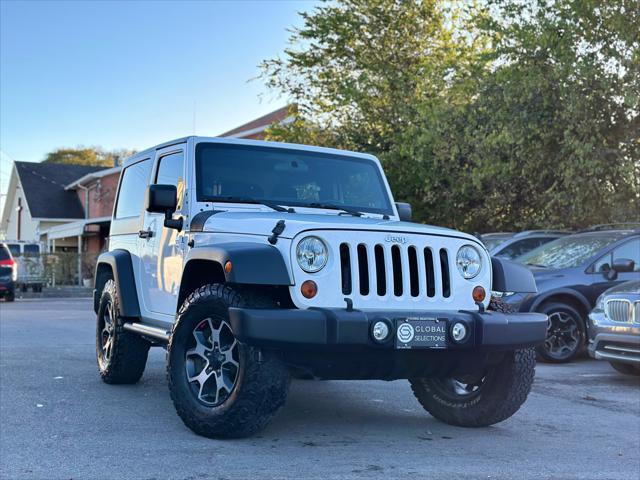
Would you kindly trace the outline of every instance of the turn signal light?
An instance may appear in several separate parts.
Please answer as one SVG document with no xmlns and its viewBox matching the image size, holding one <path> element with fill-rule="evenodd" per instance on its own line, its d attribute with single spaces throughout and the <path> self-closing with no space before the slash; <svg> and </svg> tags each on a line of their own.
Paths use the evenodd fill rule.
<svg viewBox="0 0 640 480">
<path fill-rule="evenodd" d="M 227 261 L 224 266 L 224 269 L 227 274 L 231 272 L 232 268 L 232 263 L 229 261 Z"/>
<path fill-rule="evenodd" d="M 301 288 L 301 292 L 304 297 L 308 299 L 310 299 L 316 296 L 317 292 L 317 285 L 314 281 L 310 280 L 307 280 L 302 283 Z"/>
<path fill-rule="evenodd" d="M 475 302 L 482 302 L 486 298 L 486 294 L 485 289 L 481 286 L 477 286 L 473 288 L 472 297 Z"/>
</svg>

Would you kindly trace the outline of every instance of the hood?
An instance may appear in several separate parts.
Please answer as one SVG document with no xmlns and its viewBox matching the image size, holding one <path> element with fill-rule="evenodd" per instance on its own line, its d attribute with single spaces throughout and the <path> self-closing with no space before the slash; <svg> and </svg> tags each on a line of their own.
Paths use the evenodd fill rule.
<svg viewBox="0 0 640 480">
<path fill-rule="evenodd" d="M 640 294 L 640 281 L 634 281 L 630 281 L 622 283 L 611 288 L 606 291 L 606 295 L 613 294 Z"/>
<path fill-rule="evenodd" d="M 341 229 L 350 230 L 373 230 L 394 233 L 420 234 L 446 236 L 466 239 L 475 243 L 479 244 L 478 240 L 472 235 L 446 228 L 392 220 L 385 220 L 380 218 L 358 217 L 346 215 L 315 213 L 308 214 L 302 213 L 269 212 L 259 211 L 252 212 L 244 211 L 240 212 L 222 211 L 209 216 L 202 227 L 204 232 L 260 235 L 269 236 L 278 221 L 284 220 L 285 228 L 280 237 L 292 239 L 302 231 L 311 230 Z"/>
</svg>

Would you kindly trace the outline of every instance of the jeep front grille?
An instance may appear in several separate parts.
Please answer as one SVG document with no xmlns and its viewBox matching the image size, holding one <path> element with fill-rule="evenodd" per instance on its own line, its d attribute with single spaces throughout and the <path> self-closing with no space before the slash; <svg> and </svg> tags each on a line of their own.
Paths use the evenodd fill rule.
<svg viewBox="0 0 640 480">
<path fill-rule="evenodd" d="M 640 300 L 633 303 L 626 299 L 613 299 L 606 302 L 606 314 L 609 319 L 615 322 L 626 323 L 640 323 Z"/>
<path fill-rule="evenodd" d="M 414 245 L 385 245 L 381 244 L 369 245 L 361 243 L 353 244 L 344 242 L 339 245 L 340 256 L 341 286 L 343 295 L 359 294 L 364 297 L 374 293 L 382 298 L 388 294 L 396 297 L 409 296 L 416 298 L 423 296 L 432 298 L 436 296 L 436 292 L 444 298 L 451 296 L 451 284 L 448 252 L 445 248 L 436 249 Z"/>
</svg>

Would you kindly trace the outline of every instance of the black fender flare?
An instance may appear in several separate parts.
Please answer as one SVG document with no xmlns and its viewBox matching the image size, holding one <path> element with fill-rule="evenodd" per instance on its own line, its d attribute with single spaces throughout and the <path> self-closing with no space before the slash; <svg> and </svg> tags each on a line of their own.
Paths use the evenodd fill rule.
<svg viewBox="0 0 640 480">
<path fill-rule="evenodd" d="M 278 249 L 271 245 L 248 242 L 231 242 L 212 245 L 197 246 L 191 249 L 185 258 L 185 268 L 190 261 L 203 260 L 214 262 L 220 265 L 225 276 L 225 281 L 230 283 L 287 286 L 294 285 L 282 255 Z M 231 261 L 231 269 L 227 272 L 225 268 L 226 263 Z"/>
<path fill-rule="evenodd" d="M 96 274 L 94 284 L 96 287 L 94 290 L 94 309 L 97 313 L 101 291 L 98 291 L 99 281 L 98 275 L 101 270 L 101 265 L 108 265 L 111 269 L 118 293 L 119 297 L 119 312 L 122 317 L 140 317 L 140 310 L 132 262 L 131 255 L 128 251 L 120 249 L 116 249 L 101 254 L 98 258 L 96 266 Z"/>
<path fill-rule="evenodd" d="M 495 257 L 491 257 L 492 269 L 492 290 L 500 292 L 533 293 L 537 293 L 537 286 L 532 272 L 527 267 L 511 261 Z"/>
<path fill-rule="evenodd" d="M 551 298 L 557 295 L 562 295 L 569 296 L 576 300 L 584 309 L 587 314 L 591 311 L 593 307 L 584 295 L 578 291 L 570 288 L 557 288 L 559 289 L 554 289 L 537 296 L 529 306 L 528 311 L 536 311 L 539 306 Z"/>
</svg>

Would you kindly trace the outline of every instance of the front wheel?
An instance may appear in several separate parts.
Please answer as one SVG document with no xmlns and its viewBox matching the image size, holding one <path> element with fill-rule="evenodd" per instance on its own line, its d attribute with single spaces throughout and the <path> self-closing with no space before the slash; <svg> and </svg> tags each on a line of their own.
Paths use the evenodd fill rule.
<svg viewBox="0 0 640 480">
<path fill-rule="evenodd" d="M 583 349 L 586 343 L 586 328 L 584 320 L 578 311 L 569 305 L 557 303 L 544 304 L 540 311 L 548 316 L 547 336 L 544 343 L 537 348 L 537 352 L 541 360 L 551 363 L 565 363 L 574 359 Z"/>
<path fill-rule="evenodd" d="M 238 342 L 235 338 L 228 319 L 228 307 L 250 306 L 255 309 L 270 306 L 268 301 L 248 292 L 240 292 L 221 283 L 203 286 L 191 294 L 182 306 L 168 348 L 168 377 L 171 396 L 178 414 L 186 425 L 197 434 L 212 438 L 236 438 L 249 436 L 262 429 L 284 404 L 288 390 L 289 380 L 289 371 L 273 352 L 261 351 Z"/>
<path fill-rule="evenodd" d="M 410 379 L 413 392 L 424 409 L 439 420 L 452 425 L 464 427 L 485 427 L 508 419 L 519 409 L 526 399 L 533 383 L 535 368 L 535 353 L 533 349 L 523 349 L 505 353 L 502 359 L 497 363 L 486 367 L 483 372 L 473 376 L 458 376 L 442 378 L 418 378 Z"/>
<path fill-rule="evenodd" d="M 105 284 L 100 299 L 96 324 L 96 355 L 100 376 L 105 383 L 112 384 L 132 384 L 138 382 L 144 371 L 147 360 L 150 344 L 135 333 L 124 330 L 124 321 L 119 312 L 119 294 L 114 281 L 110 279 Z"/>
</svg>

